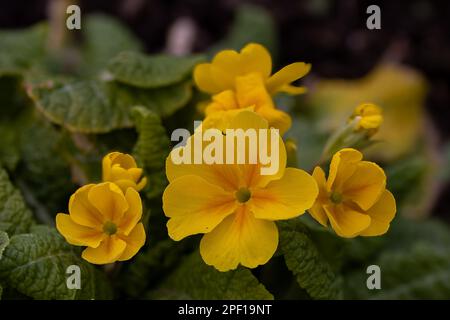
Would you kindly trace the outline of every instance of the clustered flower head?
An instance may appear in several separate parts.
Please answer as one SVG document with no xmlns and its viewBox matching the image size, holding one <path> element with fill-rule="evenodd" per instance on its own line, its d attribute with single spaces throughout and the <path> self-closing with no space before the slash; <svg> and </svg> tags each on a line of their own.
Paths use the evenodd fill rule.
<svg viewBox="0 0 450 320">
<path fill-rule="evenodd" d="M 136 163 L 130 155 L 117 152 L 112 152 L 103 158 L 103 174 L 105 182 L 97 184 L 88 184 L 78 189 L 71 197 L 69 203 L 69 214 L 59 213 L 56 217 L 56 225 L 57 229 L 71 245 L 87 247 L 82 253 L 82 257 L 89 262 L 95 264 L 106 264 L 131 259 L 145 243 L 146 236 L 142 220 L 142 202 L 138 192 L 145 184 L 145 178 L 136 184 L 142 173 L 142 169 L 136 167 Z"/>
<path fill-rule="evenodd" d="M 279 92 L 283 92 L 294 95 L 303 93 L 307 90 L 303 87 L 294 87 L 291 83 L 303 77 L 309 72 L 311 65 L 301 62 L 292 63 L 272 75 L 272 60 L 268 50 L 259 44 L 251 43 L 244 47 L 239 53 L 233 50 L 223 50 L 214 57 L 211 63 L 204 63 L 197 65 L 194 71 L 194 79 L 199 89 L 212 95 L 211 101 L 207 106 L 205 112 L 206 116 L 205 122 L 211 121 L 221 128 L 225 127 L 228 120 L 234 115 L 233 111 L 244 109 L 251 109 L 266 119 L 270 125 L 280 130 L 282 134 L 288 130 L 291 125 L 291 119 L 288 114 L 275 108 L 271 96 Z"/>
</svg>

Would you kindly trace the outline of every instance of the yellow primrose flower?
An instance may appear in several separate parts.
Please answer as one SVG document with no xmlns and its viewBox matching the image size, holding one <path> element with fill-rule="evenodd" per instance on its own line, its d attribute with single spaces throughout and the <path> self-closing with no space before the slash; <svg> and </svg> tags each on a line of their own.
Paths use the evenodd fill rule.
<svg viewBox="0 0 450 320">
<path fill-rule="evenodd" d="M 264 79 L 260 73 L 251 73 L 244 76 L 240 76 L 236 77 L 236 86 L 235 91 L 230 90 L 226 90 L 213 96 L 211 101 L 207 106 L 205 110 L 206 117 L 204 123 L 204 127 L 215 127 L 221 129 L 227 128 L 229 123 L 236 113 L 242 110 L 250 110 L 256 112 L 268 121 L 269 126 L 279 129 L 282 135 L 290 128 L 292 122 L 290 116 L 286 113 L 275 108 L 273 101 L 264 85 Z"/>
<path fill-rule="evenodd" d="M 137 167 L 136 161 L 131 155 L 118 152 L 111 152 L 104 157 L 102 163 L 102 169 L 103 181 L 108 182 L 113 182 L 121 188 L 125 192 L 129 186 L 138 191 L 142 190 L 145 186 L 147 182 L 146 176 L 141 179 L 143 169 Z"/>
<path fill-rule="evenodd" d="M 89 262 L 95 264 L 105 264 L 128 260 L 133 257 L 144 244 L 146 237 L 143 224 L 139 222 L 142 215 L 142 203 L 138 192 L 132 188 L 128 188 L 125 195 L 115 183 L 106 182 L 98 184 L 89 184 L 78 189 L 71 197 L 69 203 L 69 214 L 58 213 L 56 217 L 56 228 L 70 244 L 87 247 L 82 253 L 82 257 Z"/>
<path fill-rule="evenodd" d="M 286 168 L 286 151 L 280 136 L 278 152 L 279 165 L 275 175 L 261 175 L 261 163 L 249 164 L 175 164 L 169 154 L 166 164 L 166 173 L 169 183 L 163 194 L 163 211 L 169 219 L 167 226 L 169 235 L 175 242 L 193 234 L 204 234 L 200 244 L 200 252 L 205 263 L 221 271 L 235 269 L 240 264 L 250 268 L 254 268 L 267 262 L 275 253 L 278 243 L 278 231 L 274 221 L 293 218 L 303 214 L 305 210 L 312 206 L 318 194 L 318 187 L 312 176 L 300 169 Z M 230 129 L 268 129 L 268 122 L 254 112 L 244 111 L 237 114 L 229 123 Z M 204 150 L 209 145 L 203 145 Z"/>
<path fill-rule="evenodd" d="M 272 75 L 272 60 L 270 55 L 266 48 L 259 44 L 254 43 L 250 43 L 243 48 L 239 53 L 233 50 L 224 50 L 216 54 L 211 63 L 203 63 L 196 66 L 193 74 L 195 82 L 200 90 L 210 94 L 215 94 L 227 90 L 235 90 L 236 82 L 237 77 L 246 75 L 252 73 L 256 73 L 260 74 L 267 90 L 272 95 L 282 91 L 291 94 L 300 94 L 305 92 L 305 87 L 296 87 L 290 84 L 303 77 L 309 72 L 311 65 L 300 62 L 293 63 L 283 68 L 279 71 Z"/>
<path fill-rule="evenodd" d="M 348 238 L 358 236 L 377 236 L 386 233 L 396 213 L 396 205 L 394 197 L 386 188 L 386 176 L 383 170 L 375 163 L 362 160 L 362 154 L 355 149 L 347 148 L 339 151 L 332 157 L 328 179 L 325 178 L 325 173 L 319 166 L 314 169 L 313 176 L 319 187 L 319 195 L 314 205 L 308 212 L 325 227 L 329 220 L 332 227 L 339 236 Z"/>
<path fill-rule="evenodd" d="M 377 130 L 381 125 L 383 121 L 382 109 L 376 105 L 371 103 L 362 103 L 356 107 L 351 116 L 348 122 L 350 122 L 356 119 L 357 121 L 355 126 L 355 130 L 359 130 L 363 129 L 370 130 Z"/>
</svg>

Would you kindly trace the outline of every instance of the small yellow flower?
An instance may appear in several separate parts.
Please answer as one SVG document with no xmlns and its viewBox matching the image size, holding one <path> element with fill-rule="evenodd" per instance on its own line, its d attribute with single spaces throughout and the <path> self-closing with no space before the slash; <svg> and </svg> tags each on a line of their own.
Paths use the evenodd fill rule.
<svg viewBox="0 0 450 320">
<path fill-rule="evenodd" d="M 383 170 L 375 163 L 362 160 L 362 154 L 355 149 L 347 148 L 339 151 L 332 157 L 328 179 L 326 180 L 324 171 L 319 167 L 314 168 L 313 176 L 319 187 L 319 195 L 314 205 L 309 211 L 313 218 L 326 227 L 329 219 L 332 227 L 340 237 L 371 236 L 377 236 L 386 233 L 396 213 L 396 205 L 394 197 L 386 188 L 386 176 Z"/>
<path fill-rule="evenodd" d="M 355 127 L 355 130 L 359 130 L 363 129 L 376 131 L 381 125 L 383 121 L 382 109 L 376 105 L 371 103 L 362 103 L 356 107 L 354 111 L 349 120 L 350 121 L 357 120 Z"/>
<path fill-rule="evenodd" d="M 58 213 L 56 217 L 56 228 L 70 244 L 88 247 L 82 252 L 82 257 L 89 262 L 95 264 L 106 264 L 131 259 L 145 243 L 146 236 L 143 224 L 139 222 L 142 215 L 142 203 L 138 192 L 132 188 L 128 188 L 125 195 L 117 185 L 109 182 L 97 184 L 89 184 L 78 189 L 71 197 L 69 203 L 69 214 Z"/>
<path fill-rule="evenodd" d="M 207 106 L 205 110 L 206 117 L 204 123 L 204 127 L 215 127 L 222 130 L 227 127 L 232 118 L 241 110 L 251 110 L 257 113 L 267 120 L 270 126 L 279 129 L 282 135 L 291 127 L 291 117 L 286 113 L 275 108 L 273 101 L 266 89 L 264 85 L 264 79 L 260 73 L 251 73 L 244 76 L 240 76 L 236 77 L 236 91 L 228 90 L 224 91 L 213 96 L 211 101 Z"/>
<path fill-rule="evenodd" d="M 278 172 L 273 175 L 261 175 L 260 169 L 263 164 L 174 164 L 170 155 L 166 163 L 166 172 L 169 183 L 163 195 L 163 207 L 165 215 L 170 218 L 167 224 L 169 236 L 177 241 L 194 234 L 204 234 L 200 244 L 200 252 L 205 263 L 221 271 L 235 269 L 240 264 L 250 268 L 254 268 L 267 262 L 275 253 L 278 243 L 278 231 L 274 221 L 297 217 L 313 205 L 318 193 L 318 188 L 314 179 L 302 169 L 286 168 L 286 150 L 280 137 Z M 239 112 L 230 122 L 229 128 L 256 129 L 268 129 L 268 122 L 253 112 Z"/>
<path fill-rule="evenodd" d="M 272 95 L 278 92 L 285 92 L 291 94 L 300 94 L 305 92 L 305 87 L 296 87 L 290 84 L 303 77 L 309 72 L 311 65 L 300 62 L 293 63 L 283 68 L 279 71 L 272 75 L 272 60 L 270 55 L 266 48 L 259 44 L 251 43 L 242 49 L 239 53 L 233 50 L 224 50 L 215 55 L 211 63 L 204 63 L 197 65 L 194 71 L 194 79 L 199 89 L 210 94 L 216 94 L 226 90 L 235 90 L 236 82 L 236 78 L 240 76 L 244 76 L 251 73 L 256 73 L 260 74 L 264 82 L 267 91 Z"/>
<path fill-rule="evenodd" d="M 143 172 L 142 168 L 138 168 L 135 160 L 131 155 L 118 152 L 111 152 L 104 157 L 102 163 L 102 167 L 103 181 L 108 182 L 113 182 L 121 188 L 125 192 L 129 186 L 130 187 L 138 191 L 142 190 L 145 186 L 147 182 L 147 178 L 145 177 L 141 178 Z"/>
</svg>

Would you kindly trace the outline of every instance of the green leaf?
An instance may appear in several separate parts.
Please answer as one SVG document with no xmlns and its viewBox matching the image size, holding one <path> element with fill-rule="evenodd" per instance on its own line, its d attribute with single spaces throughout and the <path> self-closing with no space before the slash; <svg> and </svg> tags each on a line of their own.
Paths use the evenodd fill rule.
<svg viewBox="0 0 450 320">
<path fill-rule="evenodd" d="M 175 85 L 158 89 L 141 89 L 120 84 L 113 81 L 91 80 L 77 80 L 65 81 L 56 83 L 52 81 L 34 82 L 30 80 L 28 84 L 28 93 L 39 110 L 51 121 L 57 124 L 62 125 L 72 131 L 88 133 L 103 133 L 122 128 L 131 127 L 132 123 L 130 115 L 132 106 L 141 105 L 163 117 L 167 117 L 185 105 L 191 97 L 192 91 L 190 82 L 185 82 Z"/>
<path fill-rule="evenodd" d="M 214 300 L 221 299 L 246 300 L 250 299 L 263 300 L 273 299 L 273 297 L 257 279 L 252 274 L 248 269 L 242 268 L 227 272 L 220 272 L 212 267 L 205 265 L 197 251 L 186 259 L 174 273 L 172 273 L 159 289 L 150 294 L 150 298 L 165 299 L 210 299 Z"/>
<path fill-rule="evenodd" d="M 108 67 L 108 71 L 113 75 L 114 79 L 120 82 L 134 86 L 144 88 L 156 88 L 174 84 L 187 78 L 195 65 L 204 59 L 200 56 L 196 56 L 180 57 L 164 55 L 157 55 L 149 56 L 135 52 L 122 52 L 110 61 Z"/>
<path fill-rule="evenodd" d="M 0 265 L 0 278 L 4 284 L 15 289 L 19 292 L 35 299 L 112 299 L 112 290 L 104 274 L 88 263 L 80 258 L 80 251 L 70 245 L 59 235 L 55 229 L 40 227 L 31 233 L 12 236 L 9 245 L 4 252 Z M 67 268 L 72 265 L 80 266 L 81 290 L 67 288 Z"/>
<path fill-rule="evenodd" d="M 45 41 L 47 34 L 47 26 L 43 24 L 39 24 L 30 28 L 20 30 L 0 31 L 0 76 L 7 75 L 19 75 L 36 61 L 43 57 L 45 50 Z"/>
<path fill-rule="evenodd" d="M 336 299 L 341 297 L 341 285 L 340 278 L 334 273 L 332 268 L 326 259 L 322 256 L 314 242 L 312 240 L 307 227 L 298 220 L 289 220 L 291 221 L 279 223 L 280 229 L 280 249 L 284 256 L 288 269 L 292 271 L 300 287 L 306 290 L 312 299 Z"/>
<path fill-rule="evenodd" d="M 9 238 L 7 233 L 3 231 L 0 231 L 0 260 L 1 260 L 3 252 L 8 245 L 9 243 Z"/>
<path fill-rule="evenodd" d="M 125 25 L 121 24 L 118 20 L 108 16 L 99 14 L 88 15 L 83 22 L 83 35 L 84 39 L 83 56 L 83 64 L 82 69 L 85 74 L 94 74 L 106 66 L 109 60 L 115 56 L 120 52 L 124 50 L 137 51 L 142 47 L 137 37 L 130 32 Z"/>
<path fill-rule="evenodd" d="M 15 189 L 9 180 L 7 172 L 4 169 L 0 168 L 0 229 L 5 231 L 10 235 L 27 232 L 29 229 L 35 222 L 31 212 L 26 206 L 19 190 Z"/>
<path fill-rule="evenodd" d="M 235 19 L 227 36 L 227 37 L 214 47 L 211 51 L 212 54 L 224 49 L 232 49 L 239 50 L 252 41 L 263 45 L 274 55 L 276 55 L 277 41 L 275 24 L 269 12 L 264 9 L 264 8 L 252 5 L 243 5 L 238 8 Z"/>
<path fill-rule="evenodd" d="M 373 264 L 379 265 L 381 272 L 381 290 L 368 290 L 366 283 L 369 276 L 362 267 L 360 271 L 352 273 L 346 280 L 348 297 L 362 299 L 443 299 L 447 300 L 450 299 L 450 250 L 448 248 L 438 248 L 428 244 L 419 242 L 413 245 L 411 249 L 407 251 L 390 251 L 382 253 L 380 257 Z"/>
<path fill-rule="evenodd" d="M 158 115 L 143 107 L 137 107 L 133 109 L 133 114 L 136 128 L 139 134 L 133 153 L 137 159 L 144 166 L 145 173 L 148 178 L 148 197 L 154 197 L 159 196 L 163 191 L 167 183 L 165 176 L 165 162 L 170 150 L 170 142 L 165 130 Z"/>
</svg>

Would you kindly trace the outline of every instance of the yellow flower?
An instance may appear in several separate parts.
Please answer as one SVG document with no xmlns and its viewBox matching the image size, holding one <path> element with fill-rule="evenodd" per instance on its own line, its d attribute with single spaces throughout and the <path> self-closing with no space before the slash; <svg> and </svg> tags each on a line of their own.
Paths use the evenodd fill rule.
<svg viewBox="0 0 450 320">
<path fill-rule="evenodd" d="M 386 188 L 386 177 L 384 171 L 375 163 L 362 160 L 362 154 L 355 149 L 347 148 L 339 151 L 332 157 L 328 179 L 326 180 L 324 171 L 319 167 L 314 168 L 313 176 L 319 187 L 319 195 L 314 205 L 309 211 L 313 218 L 326 227 L 329 219 L 332 227 L 340 237 L 375 236 L 386 233 L 396 212 L 396 205 L 394 197 Z"/>
<path fill-rule="evenodd" d="M 145 177 L 141 178 L 143 171 L 140 167 L 139 169 L 134 159 L 131 155 L 118 152 L 111 152 L 104 157 L 102 163 L 102 167 L 103 181 L 108 182 L 113 182 L 121 188 L 125 192 L 129 186 L 138 191 L 142 190 L 145 186 L 147 182 L 147 178 Z"/>
<path fill-rule="evenodd" d="M 313 178 L 303 170 L 286 167 L 286 150 L 280 137 L 278 172 L 272 175 L 260 175 L 261 163 L 251 164 L 173 164 L 170 154 L 166 163 L 166 172 L 169 183 L 163 195 L 163 208 L 166 216 L 170 218 L 167 224 L 169 236 L 177 241 L 194 234 L 204 234 L 200 244 L 200 252 L 204 262 L 221 271 L 235 269 L 240 264 L 252 268 L 265 263 L 273 256 L 278 244 L 278 231 L 274 221 L 293 218 L 303 214 L 305 210 L 312 206 L 318 193 L 318 187 Z M 229 128 L 256 129 L 268 129 L 268 122 L 254 112 L 244 111 L 237 114 L 229 123 Z"/>
<path fill-rule="evenodd" d="M 69 214 L 58 213 L 56 217 L 56 228 L 70 244 L 88 247 L 82 252 L 82 257 L 89 262 L 95 264 L 105 264 L 128 260 L 133 257 L 144 244 L 146 237 L 143 224 L 139 222 L 142 215 L 142 206 L 141 199 L 137 191 L 132 188 L 128 188 L 125 194 L 114 183 L 107 182 L 98 184 L 89 184 L 78 189 L 71 197 L 69 203 Z"/>
<path fill-rule="evenodd" d="M 351 116 L 349 120 L 350 121 L 357 119 L 355 130 L 365 129 L 368 130 L 377 130 L 381 125 L 383 121 L 382 109 L 376 105 L 371 103 L 362 103 L 356 107 Z"/>
<path fill-rule="evenodd" d="M 236 113 L 242 110 L 251 110 L 257 113 L 267 120 L 270 126 L 279 129 L 282 135 L 291 127 L 291 117 L 286 113 L 275 108 L 273 101 L 266 89 L 264 85 L 264 79 L 260 73 L 251 73 L 244 76 L 240 76 L 236 77 L 236 86 L 235 91 L 229 90 L 224 91 L 213 96 L 211 101 L 207 106 L 205 110 L 206 117 L 204 123 L 204 127 L 215 127 L 221 129 L 227 128 L 229 123 Z"/>
<path fill-rule="evenodd" d="M 252 73 L 256 73 L 260 74 L 267 90 L 272 95 L 282 91 L 291 94 L 300 94 L 305 92 L 305 87 L 296 87 L 290 84 L 304 76 L 309 72 L 311 66 L 302 62 L 293 63 L 283 68 L 279 71 L 272 75 L 272 62 L 270 54 L 262 45 L 251 43 L 242 49 L 239 53 L 233 50 L 224 50 L 215 55 L 211 63 L 204 63 L 197 65 L 194 71 L 194 79 L 199 89 L 210 94 L 215 94 L 227 90 L 235 90 L 236 82 L 237 77 L 246 75 Z"/>
</svg>

